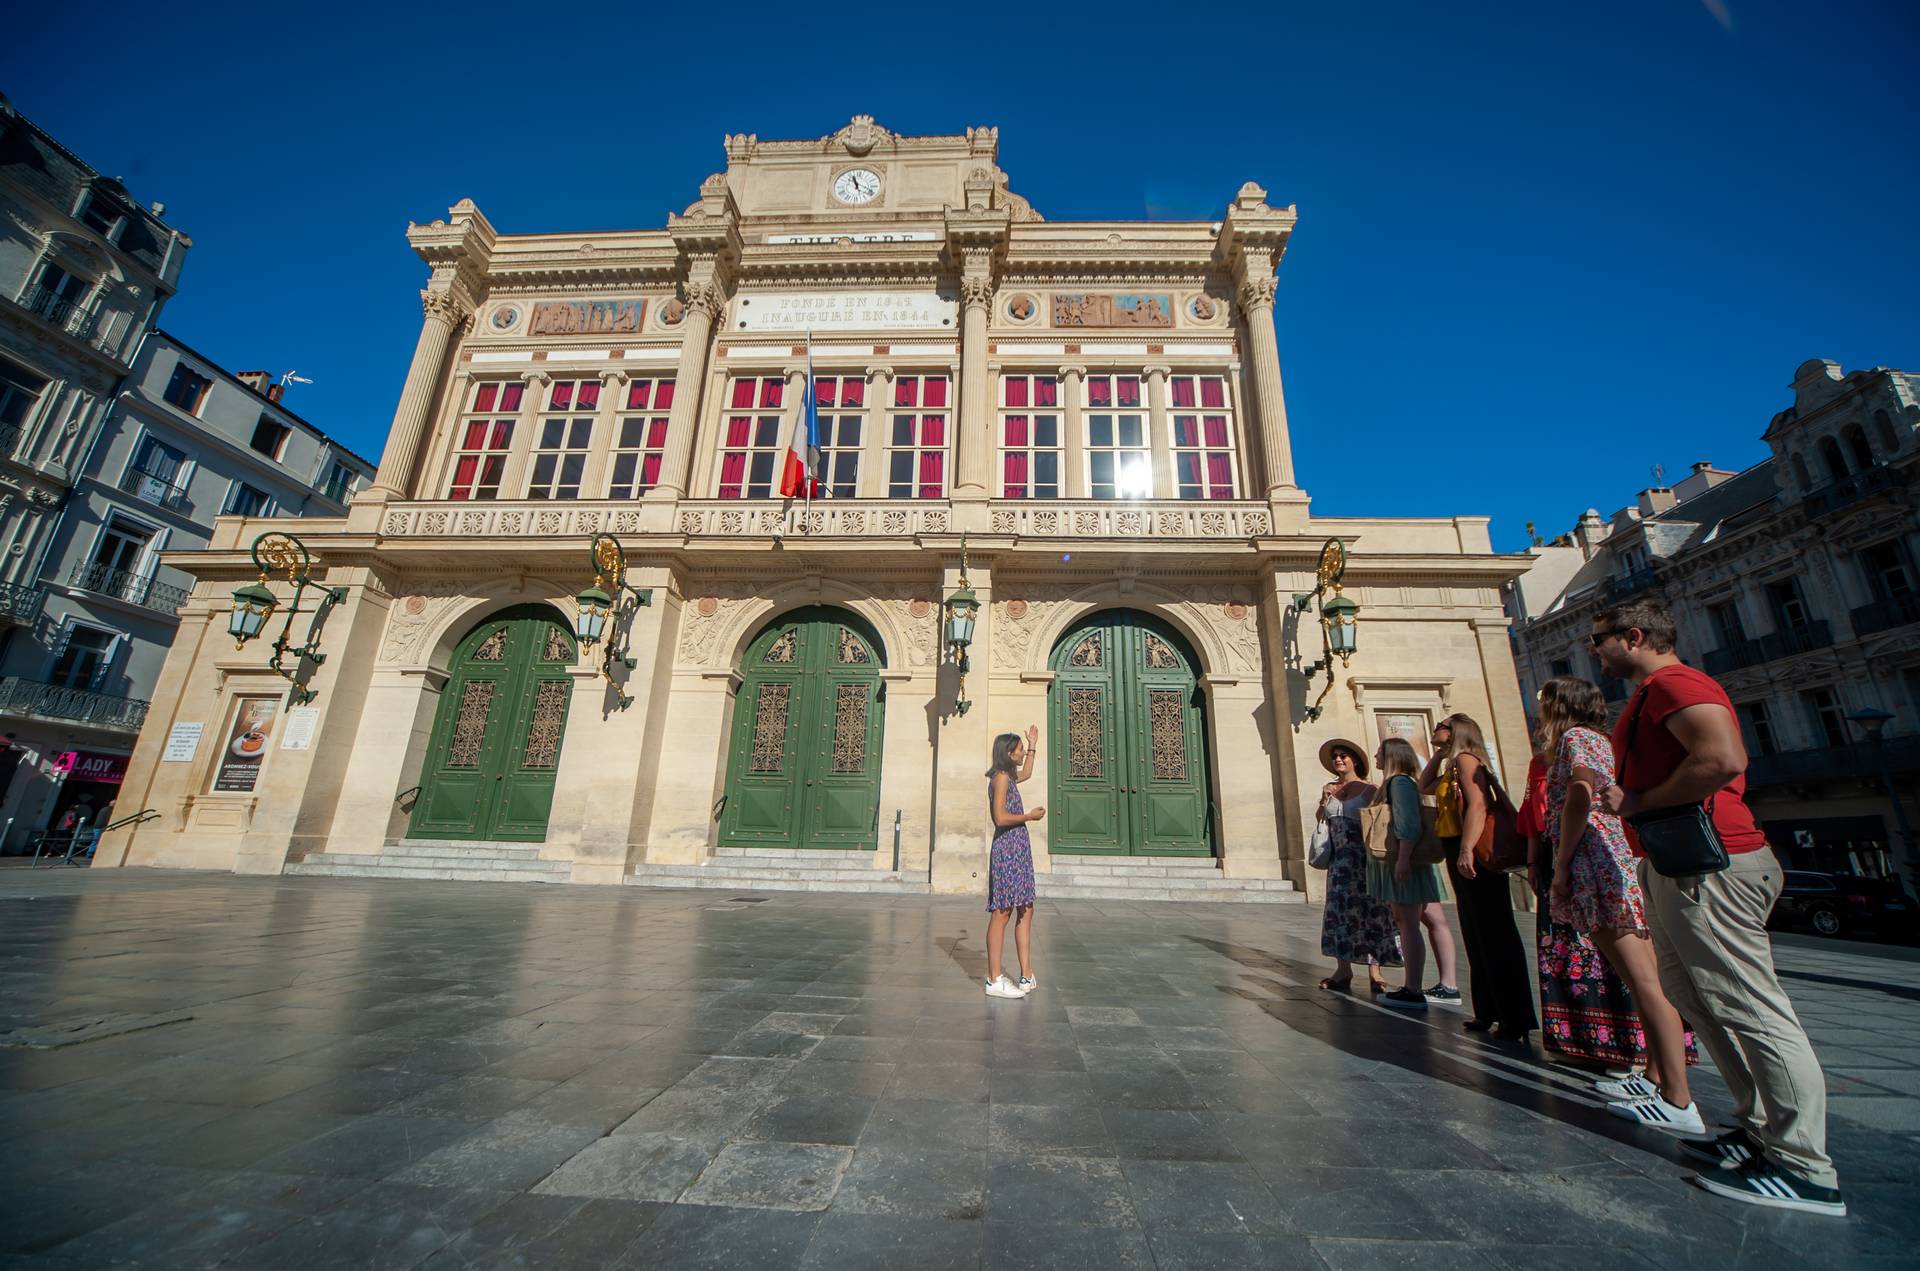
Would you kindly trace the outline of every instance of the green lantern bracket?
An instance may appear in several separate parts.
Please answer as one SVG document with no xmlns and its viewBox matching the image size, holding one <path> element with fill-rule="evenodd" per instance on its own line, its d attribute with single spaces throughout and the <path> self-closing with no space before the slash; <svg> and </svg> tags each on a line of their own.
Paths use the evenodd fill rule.
<svg viewBox="0 0 1920 1271">
<path fill-rule="evenodd" d="M 1323 671 L 1327 673 L 1327 683 L 1314 703 L 1303 715 L 1307 722 L 1315 722 L 1324 712 L 1324 702 L 1334 685 L 1333 660 L 1337 656 L 1343 669 L 1347 669 L 1350 657 L 1357 651 L 1357 619 L 1360 606 L 1342 593 L 1342 580 L 1347 562 L 1345 547 L 1338 538 L 1329 538 L 1322 546 L 1316 572 L 1316 586 L 1313 592 L 1295 594 L 1293 603 L 1297 613 L 1307 613 L 1316 599 L 1320 601 L 1320 625 L 1323 637 L 1323 657 L 1304 668 L 1305 685 L 1310 688 L 1313 676 Z"/>
<path fill-rule="evenodd" d="M 959 588 L 944 601 L 944 642 L 947 655 L 960 673 L 954 713 L 965 716 L 971 705 L 965 695 L 964 686 L 965 676 L 970 668 L 969 653 L 980 605 L 977 595 L 970 587 L 967 576 L 967 559 L 965 534 L 961 536 Z"/>
<path fill-rule="evenodd" d="M 267 585 L 274 575 L 281 575 L 294 587 L 293 603 L 288 607 L 283 628 L 273 644 L 268 666 L 292 685 L 290 704 L 301 705 L 314 701 L 318 693 L 306 687 L 310 667 L 319 667 L 327 658 L 318 646 L 327 613 L 348 596 L 346 587 L 326 587 L 314 580 L 310 552 L 296 536 L 271 530 L 256 537 L 249 551 L 255 567 L 260 571 L 258 581 L 235 590 L 229 628 L 238 649 L 260 635 L 278 607 L 277 598 Z M 296 647 L 291 642 L 291 628 L 295 616 L 301 612 L 301 599 L 309 587 L 322 593 L 320 602 L 312 612 L 304 641 Z M 290 656 L 293 664 L 291 670 L 285 663 Z"/>
<path fill-rule="evenodd" d="M 632 619 L 638 608 L 652 605 L 652 589 L 637 589 L 626 583 L 626 564 L 623 546 L 611 534 L 599 533 L 590 537 L 590 556 L 596 576 L 593 584 L 578 595 L 574 632 L 583 645 L 590 648 L 606 639 L 601 673 L 613 689 L 621 710 L 632 704 L 633 698 L 622 691 L 622 682 L 613 674 L 616 663 L 630 671 L 637 665 L 628 648 Z"/>
</svg>

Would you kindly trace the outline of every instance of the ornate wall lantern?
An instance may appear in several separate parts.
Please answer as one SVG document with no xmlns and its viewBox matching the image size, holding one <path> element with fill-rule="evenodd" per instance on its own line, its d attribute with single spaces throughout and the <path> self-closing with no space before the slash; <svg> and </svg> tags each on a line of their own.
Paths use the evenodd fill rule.
<svg viewBox="0 0 1920 1271">
<path fill-rule="evenodd" d="M 971 704 L 964 694 L 964 676 L 970 668 L 968 655 L 980 606 L 977 596 L 970 588 L 967 577 L 965 537 L 963 533 L 961 540 L 961 556 L 959 588 L 944 601 L 945 628 L 944 633 L 946 649 L 960 675 L 955 711 L 961 715 L 967 714 Z"/>
<path fill-rule="evenodd" d="M 606 644 L 601 674 L 615 690 L 620 709 L 631 705 L 633 698 L 623 692 L 612 670 L 617 663 L 630 670 L 637 664 L 627 650 L 632 618 L 638 608 L 652 606 L 652 589 L 637 589 L 627 584 L 624 550 L 615 537 L 602 533 L 590 537 L 590 558 L 597 573 L 593 583 L 576 597 L 575 634 L 584 646 L 590 648 L 605 638 Z M 607 630 L 611 618 L 612 630 Z"/>
<path fill-rule="evenodd" d="M 1323 636 L 1323 657 L 1303 669 L 1307 687 L 1320 671 L 1327 672 L 1327 685 L 1303 717 L 1308 722 L 1316 721 L 1323 712 L 1323 704 L 1334 683 L 1332 661 L 1337 655 L 1344 670 L 1348 667 L 1350 658 L 1357 650 L 1357 622 L 1360 605 L 1342 594 L 1341 580 L 1346 564 L 1345 548 L 1338 538 L 1329 538 L 1322 546 L 1316 573 L 1316 587 L 1314 592 L 1294 595 L 1294 608 L 1301 613 L 1307 613 L 1315 599 L 1320 599 L 1320 625 Z"/>
<path fill-rule="evenodd" d="M 281 573 L 294 588 L 294 598 L 267 665 L 293 685 L 290 704 L 300 705 L 313 701 L 318 693 L 304 687 L 303 672 L 308 665 L 318 667 L 327 656 L 319 650 L 319 637 L 328 611 L 347 597 L 346 587 L 324 587 L 313 579 L 311 555 L 298 537 L 272 530 L 257 536 L 249 552 L 260 573 L 258 581 L 235 590 L 229 628 L 238 649 L 261 634 L 277 608 L 277 599 L 266 585 L 274 573 Z M 290 644 L 291 624 L 300 610 L 301 598 L 309 587 L 321 591 L 322 599 L 312 614 L 304 642 L 297 647 Z M 289 654 L 294 661 L 291 670 L 284 663 Z"/>
</svg>

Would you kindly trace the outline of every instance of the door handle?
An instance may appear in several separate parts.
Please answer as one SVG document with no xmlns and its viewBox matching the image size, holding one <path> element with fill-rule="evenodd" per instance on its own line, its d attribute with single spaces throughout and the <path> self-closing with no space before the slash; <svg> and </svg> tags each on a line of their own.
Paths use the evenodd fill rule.
<svg viewBox="0 0 1920 1271">
<path fill-rule="evenodd" d="M 504 780 L 504 774 L 498 774 L 495 778 L 496 781 Z"/>
<path fill-rule="evenodd" d="M 814 781 L 811 779 L 807 779 L 804 784 L 808 786 L 814 785 Z"/>
</svg>

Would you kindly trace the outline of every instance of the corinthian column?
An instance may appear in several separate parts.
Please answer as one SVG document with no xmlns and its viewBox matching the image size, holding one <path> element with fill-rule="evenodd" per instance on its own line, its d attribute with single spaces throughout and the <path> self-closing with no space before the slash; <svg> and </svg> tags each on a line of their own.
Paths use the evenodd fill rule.
<svg viewBox="0 0 1920 1271">
<path fill-rule="evenodd" d="M 988 366 L 988 321 L 994 290 L 986 252 L 970 253 L 960 287 L 963 312 L 959 425 L 955 436 L 956 458 L 955 498 L 962 500 L 987 500 L 993 447 Z"/>
<path fill-rule="evenodd" d="M 470 320 L 473 305 L 454 290 L 422 290 L 423 324 L 372 488 L 391 497 L 406 497 L 417 466 L 420 444 L 451 339 Z"/>
<path fill-rule="evenodd" d="M 680 357 L 677 366 L 674 400 L 669 417 L 667 445 L 658 482 L 645 498 L 660 500 L 685 499 L 714 322 L 725 302 L 723 289 L 709 268 L 705 276 L 698 275 L 684 287 L 686 308 Z"/>
<path fill-rule="evenodd" d="M 1239 299 L 1248 332 L 1266 492 L 1269 499 L 1296 486 L 1278 354 L 1273 312 L 1277 285 L 1269 259 L 1251 252 L 1239 290 Z"/>
</svg>

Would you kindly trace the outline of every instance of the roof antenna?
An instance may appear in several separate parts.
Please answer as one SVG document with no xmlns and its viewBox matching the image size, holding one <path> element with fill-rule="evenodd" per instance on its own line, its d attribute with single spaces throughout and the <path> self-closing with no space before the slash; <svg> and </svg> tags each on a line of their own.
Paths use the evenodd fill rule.
<svg viewBox="0 0 1920 1271">
<path fill-rule="evenodd" d="M 309 378 L 300 376 L 290 369 L 280 377 L 279 383 L 283 389 L 292 383 L 305 384 L 313 384 L 313 380 Z"/>
<path fill-rule="evenodd" d="M 1656 463 L 1650 469 L 1655 486 L 1664 488 L 1664 466 L 1660 464 Z"/>
</svg>

